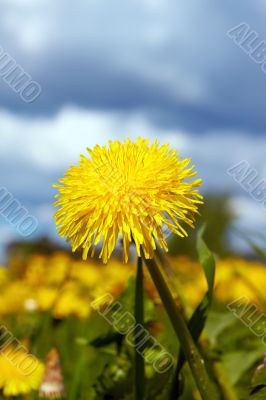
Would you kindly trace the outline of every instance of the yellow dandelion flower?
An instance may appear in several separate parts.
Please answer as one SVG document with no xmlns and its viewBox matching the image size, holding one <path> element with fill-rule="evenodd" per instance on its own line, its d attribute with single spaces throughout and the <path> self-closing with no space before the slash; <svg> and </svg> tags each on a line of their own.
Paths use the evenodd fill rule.
<svg viewBox="0 0 266 400">
<path fill-rule="evenodd" d="M 87 149 L 91 157 L 81 156 L 80 165 L 70 167 L 63 178 L 55 185 L 58 189 L 58 199 L 55 205 L 60 207 L 55 214 L 56 223 L 61 236 L 72 242 L 72 250 L 83 249 L 83 259 L 86 259 L 90 248 L 93 256 L 95 247 L 102 241 L 102 248 L 100 256 L 106 264 L 116 246 L 119 233 L 123 238 L 124 261 L 128 262 L 129 248 L 130 242 L 134 242 L 139 256 L 142 250 L 146 259 L 152 258 L 157 242 L 166 251 L 168 250 L 163 231 L 165 227 L 170 231 L 183 237 L 188 235 L 180 222 L 184 222 L 193 227 L 194 217 L 198 210 L 198 205 L 202 198 L 196 189 L 201 183 L 200 179 L 190 180 L 197 174 L 194 170 L 194 166 L 189 166 L 191 160 L 187 158 L 183 160 L 176 150 L 170 149 L 168 144 L 162 145 L 157 140 L 150 145 L 148 140 L 140 138 L 133 142 L 129 139 L 123 142 L 115 141 L 110 141 L 108 146 L 96 146 L 92 149 Z"/>
<path fill-rule="evenodd" d="M 44 365 L 34 357 L 26 352 L 22 347 L 19 349 L 9 347 L 0 353 L 0 387 L 3 391 L 4 396 L 11 396 L 24 395 L 39 388 L 44 372 Z"/>
</svg>

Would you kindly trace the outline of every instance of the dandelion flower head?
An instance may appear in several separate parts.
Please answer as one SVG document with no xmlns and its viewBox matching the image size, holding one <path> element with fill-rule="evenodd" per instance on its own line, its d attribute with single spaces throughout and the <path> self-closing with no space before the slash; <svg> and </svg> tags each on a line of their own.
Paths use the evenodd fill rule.
<svg viewBox="0 0 266 400">
<path fill-rule="evenodd" d="M 139 256 L 143 253 L 145 258 L 153 258 L 157 243 L 166 251 L 168 250 L 165 235 L 165 230 L 183 237 L 188 235 L 181 222 L 193 227 L 195 216 L 198 212 L 198 204 L 202 202 L 202 198 L 197 189 L 201 185 L 201 180 L 194 178 L 197 173 L 194 169 L 189 158 L 182 159 L 175 149 L 170 149 L 168 144 L 160 145 L 159 140 L 151 143 L 146 139 L 138 138 L 135 142 L 128 139 L 122 142 L 118 141 L 110 141 L 108 146 L 101 146 L 97 145 L 92 149 L 87 148 L 89 156 L 82 155 L 79 165 L 71 166 L 56 186 L 58 190 L 56 206 L 60 206 L 55 215 L 56 223 L 61 236 L 72 242 L 72 250 L 83 249 L 83 259 L 87 258 L 88 253 L 91 249 L 93 256 L 96 246 L 101 245 L 100 257 L 106 264 L 115 248 L 119 235 L 122 236 L 124 261 L 128 262 L 130 242 L 134 242 Z"/>
</svg>

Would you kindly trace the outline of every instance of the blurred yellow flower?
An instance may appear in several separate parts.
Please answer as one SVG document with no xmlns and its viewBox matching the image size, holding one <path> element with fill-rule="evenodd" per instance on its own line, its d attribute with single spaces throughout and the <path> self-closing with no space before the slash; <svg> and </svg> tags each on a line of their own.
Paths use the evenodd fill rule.
<svg viewBox="0 0 266 400">
<path fill-rule="evenodd" d="M 41 311 L 47 311 L 53 309 L 53 313 L 56 318 L 64 318 L 70 316 L 75 316 L 81 318 L 85 318 L 89 316 L 90 312 L 90 305 L 91 301 L 88 293 L 84 294 L 81 291 L 81 287 L 73 282 L 68 282 L 61 291 L 51 287 L 41 287 L 36 294 L 36 301 L 38 305 L 38 309 Z"/>
<path fill-rule="evenodd" d="M 36 293 L 36 301 L 41 312 L 42 311 L 46 311 L 50 310 L 53 306 L 57 296 L 58 296 L 58 291 L 56 288 L 50 287 L 40 287 Z"/>
<path fill-rule="evenodd" d="M 33 286 L 37 286 L 47 284 L 58 284 L 64 280 L 69 270 L 69 266 L 72 261 L 68 255 L 68 254 L 62 252 L 58 252 L 49 257 L 42 255 L 34 255 L 29 259 L 27 264 L 25 273 L 25 277 L 28 283 Z"/>
<path fill-rule="evenodd" d="M 99 264 L 92 260 L 89 262 L 73 260 L 69 254 L 60 252 L 52 255 L 42 255 L 36 254 L 30 257 L 24 264 L 24 276 L 15 279 L 12 273 L 7 269 L 4 276 L 6 284 L 3 283 L 1 290 L 0 317 L 27 312 L 45 312 L 51 310 L 56 318 L 66 318 L 69 316 L 74 316 L 80 318 L 86 318 L 90 315 L 91 309 L 90 305 L 93 300 L 107 293 L 111 294 L 115 297 L 121 293 L 125 287 L 129 277 L 134 269 L 133 265 L 129 264 L 127 268 L 119 261 L 115 258 L 109 262 L 113 268 L 109 268 L 105 265 Z"/>
<path fill-rule="evenodd" d="M 90 288 L 92 289 L 101 284 L 103 280 L 103 276 L 101 273 L 101 269 L 96 265 L 92 262 L 89 265 L 87 262 L 81 261 L 73 261 L 72 267 L 71 270 L 71 278 L 75 280 L 81 284 L 81 285 L 86 286 L 89 290 Z"/>
<path fill-rule="evenodd" d="M 225 259 L 218 259 L 216 262 L 216 271 L 214 291 L 213 295 L 216 302 L 227 303 L 241 297 L 246 297 L 250 302 L 254 302 L 264 307 L 266 304 L 266 296 L 265 292 L 266 280 L 265 265 L 260 263 L 239 258 L 229 258 Z M 169 283 L 174 290 L 175 283 L 183 287 L 182 296 L 189 312 L 200 302 L 207 290 L 207 284 L 202 267 L 199 262 L 195 261 L 183 256 L 170 258 L 170 264 L 176 277 L 175 280 L 171 274 Z M 147 275 L 146 284 L 146 288 L 149 294 L 157 304 L 161 302 L 153 284 Z"/>
<path fill-rule="evenodd" d="M 238 258 L 232 259 L 219 260 L 217 264 L 215 291 L 216 298 L 221 301 L 226 302 L 242 297 L 247 297 L 252 302 L 256 302 L 265 305 L 266 300 L 265 291 L 266 279 L 265 266 L 260 263 Z"/>
<path fill-rule="evenodd" d="M 11 281 L 1 289 L 1 294 L 0 311 L 0 315 L 14 314 L 20 312 L 24 309 L 24 305 L 26 300 L 32 297 L 32 289 L 27 285 L 25 281 L 21 280 L 14 280 L 16 281 Z"/>
<path fill-rule="evenodd" d="M 59 298 L 55 308 L 54 313 L 56 317 L 61 318 L 69 316 L 75 316 L 79 318 L 87 318 L 89 315 L 91 310 L 90 305 L 90 299 L 82 296 L 78 291 L 73 289 L 69 288 L 69 290 L 64 290 L 62 294 Z"/>
<path fill-rule="evenodd" d="M 194 170 L 194 166 L 189 166 L 191 159 L 182 159 L 176 150 L 171 150 L 168 145 L 161 145 L 157 140 L 149 146 L 149 140 L 139 138 L 135 143 L 128 139 L 123 142 L 115 141 L 110 141 L 108 146 L 96 146 L 92 149 L 88 149 L 91 158 L 81 156 L 80 164 L 69 168 L 65 175 L 56 186 L 58 190 L 56 206 L 60 207 L 55 214 L 56 223 L 61 236 L 72 242 L 72 251 L 83 248 L 83 259 L 86 259 L 90 248 L 93 256 L 96 246 L 102 241 L 102 248 L 100 256 L 106 264 L 115 248 L 120 233 L 123 239 L 123 247 L 124 261 L 128 262 L 130 242 L 134 242 L 139 256 L 142 249 L 146 258 L 152 258 L 156 247 L 156 240 L 164 250 L 168 250 L 163 231 L 164 225 L 172 232 L 182 237 L 188 235 L 180 223 L 181 221 L 193 227 L 194 217 L 198 210 L 197 204 L 201 202 L 202 198 L 196 189 L 201 183 L 201 179 L 189 180 L 197 174 Z"/>
<path fill-rule="evenodd" d="M 33 368 L 29 369 L 25 368 L 26 363 L 25 360 L 28 354 L 22 349 L 9 348 L 8 348 L 0 353 L 0 387 L 3 391 L 4 396 L 12 396 L 23 395 L 28 393 L 39 388 L 44 372 L 44 365 L 35 358 L 34 359 L 34 363 L 32 363 Z M 23 364 L 25 361 L 25 365 Z"/>
<path fill-rule="evenodd" d="M 44 284 L 47 275 L 46 274 L 47 260 L 45 256 L 43 255 L 35 254 L 31 256 L 27 262 L 25 269 L 25 278 L 28 283 L 32 286 L 36 286 Z"/>
<path fill-rule="evenodd" d="M 68 254 L 62 252 L 58 252 L 54 254 L 49 259 L 48 263 L 48 267 L 46 271 L 46 283 L 51 284 L 58 284 L 64 280 L 69 272 L 70 266 L 72 262 L 72 261 Z"/>
<path fill-rule="evenodd" d="M 0 265 L 0 286 L 4 286 L 2 285 L 6 284 L 7 280 L 8 280 L 8 276 L 7 269 L 4 267 Z"/>
</svg>

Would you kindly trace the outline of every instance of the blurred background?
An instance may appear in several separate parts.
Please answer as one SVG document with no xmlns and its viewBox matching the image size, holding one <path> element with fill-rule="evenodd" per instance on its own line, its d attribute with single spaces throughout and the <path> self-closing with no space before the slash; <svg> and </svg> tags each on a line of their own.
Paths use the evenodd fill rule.
<svg viewBox="0 0 266 400">
<path fill-rule="evenodd" d="M 55 192 L 52 186 L 70 165 L 78 162 L 80 153 L 85 153 L 87 147 L 105 143 L 110 139 L 136 138 L 141 136 L 168 142 L 184 156 L 191 156 L 204 182 L 203 189 L 208 207 L 202 209 L 202 214 L 209 223 L 209 246 L 217 253 L 238 251 L 247 253 L 249 248 L 242 239 L 228 229 L 230 224 L 244 232 L 251 231 L 262 232 L 266 229 L 265 210 L 226 172 L 229 168 L 243 160 L 248 161 L 262 179 L 266 176 L 265 154 L 266 142 L 266 115 L 265 111 L 266 75 L 252 59 L 228 37 L 227 31 L 243 22 L 256 32 L 261 40 L 266 40 L 266 6 L 264 1 L 254 0 L 216 1 L 130 0 L 98 1 L 78 0 L 74 2 L 45 0 L 0 0 L 0 47 L 14 59 L 42 88 L 41 94 L 33 103 L 27 103 L 0 78 L 0 181 L 38 221 L 38 229 L 28 240 L 39 240 L 44 237 L 64 245 L 56 233 L 53 221 L 53 204 Z M 5 262 L 5 249 L 11 242 L 23 239 L 14 227 L 1 215 L 0 220 L 0 261 Z M 182 252 L 190 251 L 189 243 L 182 242 Z M 180 248 L 174 243 L 171 250 L 178 252 Z"/>
</svg>

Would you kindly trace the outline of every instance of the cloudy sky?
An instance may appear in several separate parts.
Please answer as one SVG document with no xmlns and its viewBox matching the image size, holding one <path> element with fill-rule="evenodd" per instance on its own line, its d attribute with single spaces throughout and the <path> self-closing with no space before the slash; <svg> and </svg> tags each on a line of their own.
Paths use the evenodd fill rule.
<svg viewBox="0 0 266 400">
<path fill-rule="evenodd" d="M 59 0 L 0 0 L 1 7 L 0 20 L 0 186 L 5 186 L 39 221 L 38 236 L 46 233 L 56 236 L 52 220 L 53 184 L 70 164 L 76 163 L 86 147 L 104 143 L 111 138 L 136 137 L 140 135 L 172 143 L 184 156 L 192 156 L 203 179 L 205 191 L 231 192 L 241 226 L 261 230 L 266 228 L 265 210 L 226 173 L 228 168 L 242 160 L 247 160 L 263 179 L 266 175 L 265 151 L 266 147 L 266 75 L 255 61 L 227 35 L 227 31 L 242 23 L 247 24 L 259 43 L 266 39 L 266 3 L 262 0 L 226 0 L 222 2 L 210 0 L 152 0 L 104 1 L 78 0 L 74 2 Z M 19 94 L 5 82 L 1 73 L 1 51 L 6 54 L 42 87 L 41 95 L 32 103 L 25 103 Z M 20 234 L 1 216 L 0 223 L 0 248 Z"/>
</svg>

